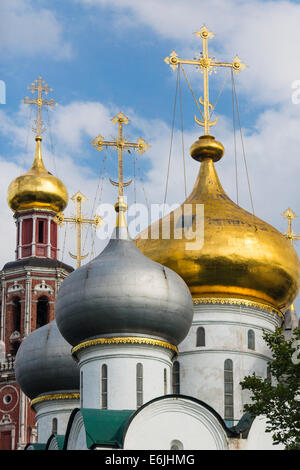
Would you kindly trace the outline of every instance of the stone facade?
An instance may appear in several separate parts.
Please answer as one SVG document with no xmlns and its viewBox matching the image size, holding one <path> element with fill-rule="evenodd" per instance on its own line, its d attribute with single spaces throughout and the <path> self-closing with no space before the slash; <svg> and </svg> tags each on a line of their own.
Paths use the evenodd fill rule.
<svg viewBox="0 0 300 470">
<path fill-rule="evenodd" d="M 6 264 L 0 273 L 1 279 L 0 339 L 5 345 L 4 359 L 0 364 L 0 449 L 19 449 L 24 447 L 27 442 L 35 442 L 37 434 L 34 412 L 31 408 L 29 399 L 22 393 L 15 379 L 14 370 L 14 357 L 23 338 L 39 327 L 53 320 L 55 299 L 60 285 L 64 278 L 68 275 L 72 268 L 57 260 L 57 226 L 53 227 L 54 212 L 32 210 L 25 213 L 15 215 L 17 228 L 16 247 L 16 260 Z M 24 252 L 21 241 L 24 240 L 24 220 L 31 221 L 34 230 L 30 231 L 32 239 L 26 246 L 30 251 Z M 43 219 L 43 243 L 38 243 L 37 224 Z"/>
</svg>

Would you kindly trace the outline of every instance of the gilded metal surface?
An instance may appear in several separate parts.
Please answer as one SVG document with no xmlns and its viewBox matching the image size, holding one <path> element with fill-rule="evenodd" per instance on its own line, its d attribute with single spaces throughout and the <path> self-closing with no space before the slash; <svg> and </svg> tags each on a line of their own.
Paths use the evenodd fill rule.
<svg viewBox="0 0 300 470">
<path fill-rule="evenodd" d="M 212 136 L 201 136 L 197 141 L 193 143 L 190 149 L 190 153 L 193 159 L 201 162 L 203 159 L 210 158 L 215 162 L 220 160 L 224 153 L 224 146 L 219 142 Z"/>
<path fill-rule="evenodd" d="M 204 127 L 204 135 L 209 135 L 209 129 L 217 123 L 218 118 L 211 122 L 211 114 L 214 109 L 213 105 L 209 102 L 209 89 L 208 76 L 215 67 L 228 67 L 237 73 L 242 70 L 245 69 L 246 65 L 242 63 L 237 56 L 233 58 L 233 63 L 219 62 L 208 56 L 208 51 L 207 40 L 214 37 L 214 34 L 208 30 L 206 26 L 203 26 L 200 30 L 194 33 L 198 37 L 202 38 L 203 49 L 200 58 L 191 60 L 180 59 L 174 50 L 168 57 L 163 60 L 174 70 L 182 64 L 186 64 L 193 65 L 200 69 L 203 74 L 203 88 L 204 98 L 200 97 L 199 101 L 202 106 L 203 104 L 203 121 L 199 120 L 195 115 L 195 120 L 197 124 Z"/>
<path fill-rule="evenodd" d="M 57 394 L 54 394 L 44 395 L 40 397 L 34 398 L 36 399 L 31 400 L 31 406 L 47 401 L 56 400 L 79 400 L 80 398 L 80 394 L 78 393 L 61 393 Z"/>
<path fill-rule="evenodd" d="M 34 95 L 35 90 L 37 93 L 37 97 L 32 99 L 26 97 L 23 101 L 26 105 L 33 104 L 37 105 L 37 118 L 35 122 L 37 126 L 33 130 L 37 136 L 41 136 L 41 134 L 45 131 L 45 127 L 42 118 L 42 106 L 47 106 L 52 107 L 58 104 L 53 99 L 45 100 L 42 93 L 48 94 L 50 92 L 54 90 L 48 86 L 40 75 L 37 80 L 36 80 L 27 88 L 31 90 Z"/>
<path fill-rule="evenodd" d="M 92 346 L 108 344 L 144 344 L 152 346 L 157 346 L 174 351 L 178 355 L 178 350 L 176 346 L 170 343 L 163 341 L 155 339 L 142 337 L 110 337 L 108 338 L 99 338 L 87 341 L 84 342 L 76 346 L 72 349 L 72 354 L 74 354 L 82 349 L 84 349 Z"/>
<path fill-rule="evenodd" d="M 64 216 L 62 212 L 58 213 L 56 217 L 55 216 L 53 220 L 60 226 L 63 222 L 75 224 L 77 232 L 77 254 L 75 255 L 69 252 L 69 254 L 72 258 L 77 260 L 77 268 L 81 266 L 81 261 L 86 258 L 87 258 L 88 254 L 82 255 L 82 245 L 81 241 L 82 233 L 82 225 L 87 224 L 92 224 L 96 229 L 100 222 L 104 223 L 103 222 L 102 218 L 98 216 L 94 216 L 94 219 L 87 219 L 82 216 L 82 209 L 81 205 L 87 201 L 86 197 L 79 191 L 71 197 L 72 201 L 76 204 L 76 216 L 69 218 Z"/>
<path fill-rule="evenodd" d="M 124 203 L 123 194 L 123 189 L 131 184 L 132 180 L 124 183 L 123 172 L 123 154 L 125 149 L 134 148 L 141 154 L 148 150 L 150 146 L 147 142 L 140 138 L 139 138 L 136 143 L 127 142 L 123 135 L 123 125 L 127 125 L 130 121 L 123 113 L 118 113 L 112 120 L 114 124 L 118 123 L 118 137 L 113 141 L 105 141 L 101 135 L 97 136 L 92 142 L 92 144 L 98 151 L 102 151 L 104 146 L 112 147 L 116 147 L 118 151 L 118 181 L 116 182 L 110 179 L 111 184 L 118 187 L 119 191 L 118 197 L 118 201 L 115 207 L 116 211 L 118 214 L 116 223 L 116 227 L 126 227 L 126 222 L 124 213 L 127 209 L 127 205 Z"/>
<path fill-rule="evenodd" d="M 223 304 L 234 305 L 242 305 L 256 308 L 267 311 L 271 313 L 277 314 L 278 316 L 283 317 L 283 315 L 281 311 L 269 305 L 258 302 L 255 302 L 250 300 L 237 298 L 215 297 L 203 297 L 199 298 L 193 298 L 193 302 L 195 305 L 202 304 L 218 304 L 225 305 Z"/>
<path fill-rule="evenodd" d="M 280 310 L 285 309 L 293 302 L 299 290 L 300 270 L 300 263 L 296 252 L 284 235 L 268 224 L 235 204 L 225 193 L 218 178 L 212 158 L 204 158 L 193 190 L 182 206 L 151 226 L 155 233 L 159 232 L 159 239 L 151 239 L 151 231 L 150 227 L 140 234 L 136 241 L 137 247 L 148 257 L 176 271 L 188 285 L 193 297 L 213 296 L 220 297 L 240 297 L 268 304 Z M 204 244 L 201 248 L 187 251 L 185 234 L 180 224 L 184 204 L 192 204 L 192 213 L 196 215 L 196 204 L 204 204 Z M 162 239 L 162 224 L 165 218 L 170 216 L 171 226 L 171 239 Z M 195 231 L 195 219 L 191 225 Z"/>
<path fill-rule="evenodd" d="M 55 212 L 61 211 L 67 206 L 68 200 L 68 194 L 65 186 L 61 181 L 46 170 L 43 162 L 41 148 L 41 134 L 46 130 L 42 118 L 42 106 L 48 106 L 52 107 L 57 104 L 53 99 L 49 100 L 44 100 L 43 93 L 47 94 L 52 90 L 44 81 L 40 75 L 32 84 L 29 88 L 33 93 L 37 91 L 37 97 L 32 99 L 26 97 L 24 101 L 26 105 L 33 104 L 37 106 L 37 117 L 35 121 L 36 127 L 32 129 L 36 134 L 36 148 L 34 161 L 29 171 L 13 180 L 8 189 L 7 196 L 7 202 L 13 211 L 20 211 L 33 208 L 51 210 Z"/>
<path fill-rule="evenodd" d="M 47 209 L 56 212 L 62 211 L 67 205 L 68 201 L 68 195 L 66 187 L 61 181 L 46 170 L 42 158 L 41 145 L 42 137 L 36 136 L 36 148 L 34 161 L 29 171 L 13 180 L 9 186 L 7 193 L 7 200 L 8 204 L 13 211 L 19 211 L 33 208 L 42 209 Z"/>
<path fill-rule="evenodd" d="M 297 217 L 293 210 L 289 208 L 282 214 L 283 217 L 288 219 L 288 229 L 286 233 L 284 234 L 289 241 L 293 244 L 294 239 L 295 240 L 299 240 L 300 238 L 300 236 L 295 234 L 293 231 L 292 226 L 292 220 L 296 219 Z"/>
</svg>

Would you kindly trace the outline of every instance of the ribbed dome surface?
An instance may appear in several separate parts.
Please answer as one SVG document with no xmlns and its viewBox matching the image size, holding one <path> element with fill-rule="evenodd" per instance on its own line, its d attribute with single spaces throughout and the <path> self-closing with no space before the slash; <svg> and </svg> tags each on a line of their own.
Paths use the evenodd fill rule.
<svg viewBox="0 0 300 470">
<path fill-rule="evenodd" d="M 77 392 L 79 389 L 79 368 L 76 362 L 72 358 L 70 346 L 61 335 L 54 320 L 48 324 L 34 331 L 23 340 L 18 350 L 15 363 L 15 370 L 16 378 L 23 392 L 31 399 L 33 399 L 42 394 L 47 394 L 52 392 L 73 391 Z"/>
<path fill-rule="evenodd" d="M 191 325 L 193 314 L 193 307 L 191 295 L 184 281 L 173 271 L 145 257 L 128 237 L 126 228 L 122 228 L 126 235 L 121 238 L 112 239 L 102 253 L 93 260 L 70 274 L 62 283 L 56 301 L 56 318 L 59 329 L 68 342 L 74 346 L 88 339 L 109 336 L 144 336 L 166 340 L 175 345 L 182 341 L 188 332 Z"/>
</svg>

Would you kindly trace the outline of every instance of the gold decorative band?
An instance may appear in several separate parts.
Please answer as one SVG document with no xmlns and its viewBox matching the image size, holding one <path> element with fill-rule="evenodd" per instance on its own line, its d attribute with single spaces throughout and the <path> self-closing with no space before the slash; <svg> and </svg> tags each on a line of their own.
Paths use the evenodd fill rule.
<svg viewBox="0 0 300 470">
<path fill-rule="evenodd" d="M 283 317 L 283 315 L 281 311 L 270 305 L 246 299 L 235 298 L 207 297 L 202 297 L 200 298 L 193 298 L 193 302 L 195 305 L 200 304 L 220 304 L 239 305 L 243 305 L 258 308 L 262 310 L 268 311 L 268 312 L 277 314 L 278 316 Z"/>
<path fill-rule="evenodd" d="M 79 400 L 80 396 L 80 394 L 78 393 L 60 393 L 58 394 L 52 394 L 44 395 L 40 397 L 34 398 L 36 399 L 31 400 L 31 406 L 45 401 L 58 400 L 74 399 Z"/>
<path fill-rule="evenodd" d="M 109 344 L 146 344 L 152 346 L 157 346 L 172 350 L 178 355 L 178 350 L 176 346 L 175 346 L 170 343 L 160 340 L 150 338 L 140 337 L 109 337 L 107 338 L 98 338 L 90 340 L 84 342 L 79 344 L 72 349 L 72 354 L 74 354 L 78 351 L 82 349 L 87 348 L 91 346 Z"/>
</svg>

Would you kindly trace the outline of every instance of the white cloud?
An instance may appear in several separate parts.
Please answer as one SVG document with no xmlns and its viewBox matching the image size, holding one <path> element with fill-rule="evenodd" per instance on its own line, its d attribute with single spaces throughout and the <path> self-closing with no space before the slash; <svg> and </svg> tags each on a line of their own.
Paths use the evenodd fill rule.
<svg viewBox="0 0 300 470">
<path fill-rule="evenodd" d="M 298 111 L 297 106 L 291 106 L 287 109 L 268 110 L 257 119 L 255 130 L 244 129 L 245 145 L 256 214 L 282 231 L 286 231 L 286 222 L 280 215 L 290 205 L 300 216 L 300 201 L 298 195 L 298 183 L 300 168 L 298 153 L 300 142 Z M 116 135 L 116 128 L 110 120 L 116 111 L 96 102 L 73 102 L 57 109 L 56 116 L 53 122 L 53 134 L 56 150 L 55 165 L 46 138 L 43 144 L 43 156 L 47 168 L 62 179 L 67 186 L 70 196 L 80 189 L 88 198 L 88 202 L 84 207 L 85 214 L 91 218 L 95 194 L 98 186 L 97 207 L 99 195 L 99 171 L 102 154 L 98 154 L 91 146 L 91 153 L 79 161 L 78 156 L 88 141 L 100 132 L 106 139 Z M 152 145 L 147 153 L 137 156 L 141 167 L 143 160 L 151 164 L 143 185 L 137 180 L 137 202 L 145 203 L 144 190 L 150 203 L 162 203 L 164 198 L 170 139 L 170 127 L 162 120 L 149 120 L 139 116 L 131 109 L 123 109 L 124 113 L 131 119 L 131 123 L 125 127 L 125 135 L 132 140 L 142 136 Z M 24 170 L 24 151 L 15 157 L 16 163 L 10 163 L 3 156 L 0 160 L 0 194 L 2 201 L 0 208 L 0 215 L 5 232 L 0 232 L 0 259 L 1 265 L 13 258 L 15 231 L 12 214 L 9 210 L 5 201 L 8 183 Z M 228 195 L 235 201 L 235 183 L 233 145 L 231 122 L 222 116 L 218 129 L 218 139 L 222 141 L 226 150 L 224 157 L 216 166 L 221 181 Z M 167 202 L 180 204 L 184 199 L 183 169 L 180 131 L 176 130 L 174 137 Z M 189 157 L 189 147 L 199 135 L 199 129 L 192 129 L 184 133 L 188 189 L 189 195 L 195 180 L 200 165 Z M 7 125 L 14 132 L 24 135 L 25 116 L 21 108 L 16 117 L 0 113 L 0 132 L 7 135 Z M 240 146 L 238 146 L 240 206 L 250 209 L 248 189 Z M 64 227 L 61 231 L 61 250 L 64 246 L 64 261 L 73 265 L 67 251 L 76 252 L 76 239 L 74 230 L 69 226 L 64 240 Z M 101 202 L 112 203 L 116 202 L 117 192 L 109 183 L 106 174 Z M 25 157 L 27 169 L 32 161 L 34 149 L 34 140 L 30 137 L 30 148 Z M 88 165 L 86 158 L 92 158 L 94 151 L 97 156 L 97 170 Z M 127 191 L 130 204 L 134 201 L 134 184 Z M 96 238 L 95 253 L 99 253 L 105 244 Z M 72 201 L 64 213 L 71 216 L 74 212 Z M 89 235 L 85 250 L 91 252 L 91 239 Z M 111 161 L 115 158 L 116 154 L 109 151 L 107 158 Z M 295 222 L 295 231 L 300 232 L 300 223 Z M 125 165 L 130 165 L 130 159 L 126 159 Z M 115 174 L 110 176 L 116 178 Z"/>
<path fill-rule="evenodd" d="M 287 102 L 291 102 L 291 85 L 293 81 L 300 78 L 299 46 L 300 40 L 300 5 L 286 0 L 270 1 L 248 0 L 242 2 L 238 0 L 212 0 L 208 2 L 204 0 L 189 0 L 184 2 L 180 0 L 149 0 L 145 1 L 135 0 L 74 0 L 90 7 L 95 6 L 112 9 L 115 13 L 115 28 L 119 34 L 128 34 L 128 28 L 139 28 L 143 25 L 150 27 L 163 38 L 170 39 L 177 53 L 182 57 L 189 46 L 195 53 L 203 48 L 200 42 L 192 33 L 200 28 L 204 22 L 216 34 L 215 38 L 209 41 L 209 49 L 212 55 L 216 54 L 218 59 L 230 62 L 237 52 L 241 58 L 249 67 L 240 75 L 240 89 L 247 93 L 257 102 L 272 104 Z M 166 55 L 171 51 L 166 51 Z"/>
<path fill-rule="evenodd" d="M 72 49 L 70 44 L 64 40 L 63 33 L 63 27 L 52 10 L 37 6 L 37 2 L 30 0 L 11 0 L 0 2 L 0 38 L 1 48 L 14 55 L 26 54 L 32 56 L 39 54 L 50 55 L 57 60 L 70 58 L 72 54 Z"/>
<path fill-rule="evenodd" d="M 80 150 L 83 137 L 86 138 L 92 139 L 100 134 L 107 140 L 109 140 L 112 133 L 115 133 L 114 126 L 110 118 L 119 111 L 115 109 L 108 109 L 100 103 L 84 102 L 74 102 L 66 106 L 57 108 L 55 118 L 54 130 L 55 134 L 62 144 L 66 144 L 71 150 Z"/>
</svg>

